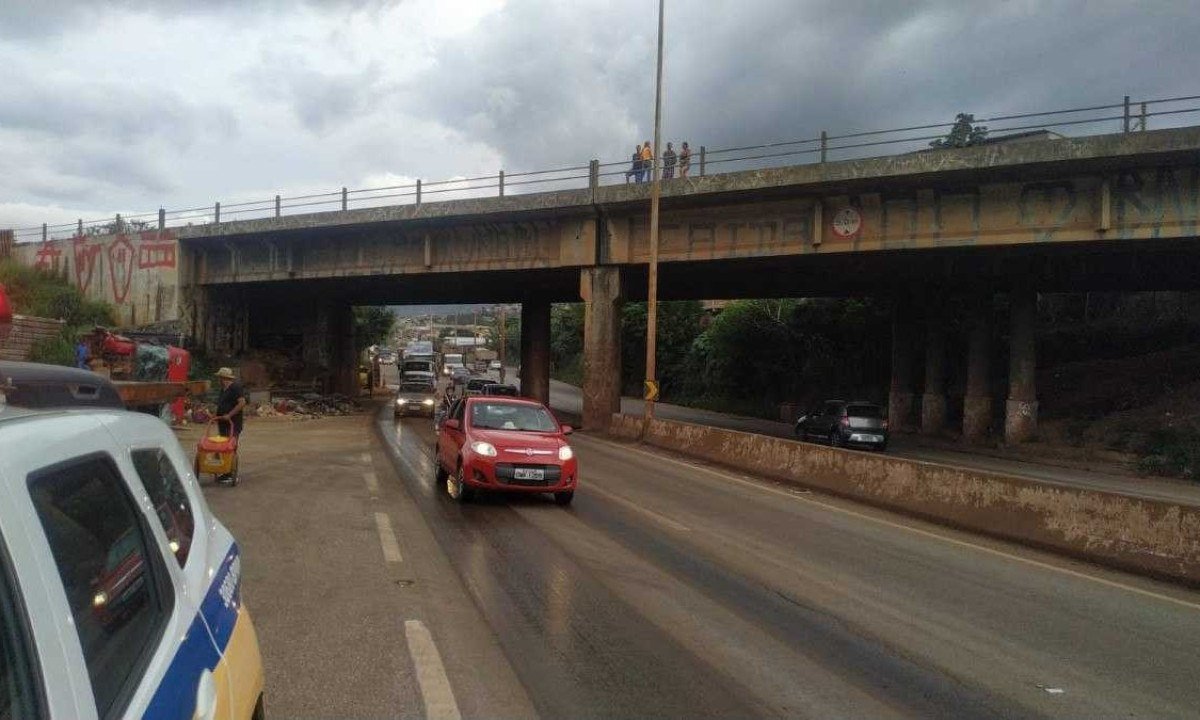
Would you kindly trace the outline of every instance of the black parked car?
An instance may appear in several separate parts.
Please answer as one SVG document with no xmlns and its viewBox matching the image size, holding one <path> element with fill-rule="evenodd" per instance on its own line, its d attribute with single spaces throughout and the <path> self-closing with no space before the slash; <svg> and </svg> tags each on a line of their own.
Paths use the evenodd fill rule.
<svg viewBox="0 0 1200 720">
<path fill-rule="evenodd" d="M 831 400 L 822 404 L 821 408 L 808 412 L 797 420 L 795 427 L 795 437 L 804 440 L 820 439 L 836 447 L 857 445 L 885 451 L 888 443 L 888 422 L 881 406 L 863 401 Z"/>
</svg>

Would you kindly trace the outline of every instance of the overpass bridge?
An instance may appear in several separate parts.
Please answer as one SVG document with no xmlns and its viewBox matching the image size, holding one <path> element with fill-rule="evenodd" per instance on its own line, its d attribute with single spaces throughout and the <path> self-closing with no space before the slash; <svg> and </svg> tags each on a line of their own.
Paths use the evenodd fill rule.
<svg viewBox="0 0 1200 720">
<path fill-rule="evenodd" d="M 947 417 L 945 308 L 967 303 L 975 316 L 966 354 L 967 380 L 963 412 L 964 434 L 975 439 L 988 432 L 996 405 L 989 389 L 993 294 L 1009 295 L 1009 391 L 1003 399 L 1006 438 L 1020 441 L 1036 428 L 1034 321 L 1038 291 L 1196 289 L 1200 283 L 1200 251 L 1195 244 L 1200 213 L 1200 128 L 1190 128 L 986 146 L 677 179 L 663 183 L 659 290 L 663 299 L 869 295 L 889 296 L 895 304 L 890 412 L 896 426 L 916 423 L 926 432 L 940 432 Z M 600 426 L 619 405 L 619 303 L 644 298 L 648 252 L 648 185 L 592 186 L 585 189 L 240 221 L 179 229 L 183 316 L 200 342 L 214 350 L 239 351 L 274 333 L 299 338 L 313 361 L 338 368 L 342 383 L 348 383 L 352 351 L 348 308 L 357 303 L 520 302 L 523 308 L 522 366 L 532 395 L 548 395 L 550 303 L 585 300 L 584 422 Z"/>
<path fill-rule="evenodd" d="M 946 422 L 947 353 L 961 352 L 967 368 L 962 430 L 971 439 L 986 434 L 1002 402 L 1006 438 L 1027 439 L 1037 426 L 1035 318 L 1037 292 L 1196 289 L 1200 281 L 1200 254 L 1195 245 L 1200 212 L 1200 126 L 1178 129 L 912 152 L 900 155 L 673 179 L 662 184 L 659 298 L 676 299 L 866 295 L 889 297 L 895 306 L 890 403 L 893 424 L 938 433 Z M 603 427 L 620 404 L 619 304 L 646 296 L 649 185 L 602 185 L 593 169 L 588 188 L 211 223 L 159 231 L 178 244 L 179 316 L 198 343 L 215 352 L 236 352 L 264 345 L 303 345 L 306 362 L 331 369 L 338 387 L 353 384 L 352 305 L 521 302 L 523 383 L 533 396 L 548 396 L 550 304 L 585 301 L 584 423 Z M 992 398 L 989 362 L 996 336 L 1008 336 L 1009 389 L 1003 398 Z M 961 305 L 971 308 L 973 325 L 966 348 L 947 348 L 945 309 Z M 1009 296 L 1006 333 L 993 327 L 992 299 L 997 293 Z"/>
</svg>

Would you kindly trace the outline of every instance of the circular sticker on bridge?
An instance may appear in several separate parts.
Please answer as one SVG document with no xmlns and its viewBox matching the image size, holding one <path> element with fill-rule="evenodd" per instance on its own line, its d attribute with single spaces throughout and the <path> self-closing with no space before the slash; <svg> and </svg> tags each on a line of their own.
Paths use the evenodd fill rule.
<svg viewBox="0 0 1200 720">
<path fill-rule="evenodd" d="M 834 216 L 832 220 L 832 229 L 835 235 L 841 238 L 849 238 L 857 234 L 861 228 L 862 222 L 861 215 L 858 210 L 852 207 L 845 207 L 838 211 Z"/>
</svg>

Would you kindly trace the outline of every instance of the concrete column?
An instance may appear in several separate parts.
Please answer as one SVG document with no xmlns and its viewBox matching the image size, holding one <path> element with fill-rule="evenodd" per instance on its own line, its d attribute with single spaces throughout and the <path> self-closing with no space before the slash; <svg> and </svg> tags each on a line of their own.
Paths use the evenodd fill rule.
<svg viewBox="0 0 1200 720">
<path fill-rule="evenodd" d="M 542 300 L 527 300 L 522 303 L 521 318 L 521 367 L 520 378 L 522 395 L 547 403 L 549 402 L 550 360 L 550 302 Z"/>
<path fill-rule="evenodd" d="M 992 332 L 992 297 L 990 292 L 978 295 L 972 304 L 968 345 L 967 373 L 963 413 L 963 438 L 971 442 L 978 442 L 985 439 L 991 427 L 992 403 L 990 380 L 991 340 Z"/>
<path fill-rule="evenodd" d="M 926 320 L 924 391 L 921 406 L 921 430 L 923 434 L 933 435 L 941 433 L 945 426 L 946 408 L 945 381 L 946 369 L 945 364 L 946 346 L 946 321 L 943 313 L 937 312 Z"/>
<path fill-rule="evenodd" d="M 1006 405 L 1005 436 L 1006 442 L 1015 443 L 1026 441 L 1034 436 L 1037 426 L 1038 403 L 1036 396 L 1036 355 L 1035 338 L 1037 293 L 1030 285 L 1016 288 L 1011 294 L 1011 316 L 1009 382 L 1009 392 Z"/>
<path fill-rule="evenodd" d="M 327 341 L 330 325 L 330 308 L 321 304 L 311 308 L 307 320 L 303 323 L 302 339 L 302 358 L 305 365 L 311 372 L 319 368 L 329 368 L 331 359 L 331 344 Z"/>
<path fill-rule="evenodd" d="M 908 426 L 913 406 L 913 376 L 916 327 L 913 321 L 913 309 L 911 301 L 906 298 L 898 298 L 893 309 L 891 382 L 889 396 L 889 422 L 892 430 L 902 430 Z"/>
<path fill-rule="evenodd" d="M 619 268 L 606 266 L 583 269 L 581 279 L 581 297 L 585 302 L 583 364 L 582 417 L 583 425 L 590 430 L 604 431 L 608 429 L 612 414 L 620 411 L 621 367 L 621 346 L 620 319 L 621 281 Z"/>
<path fill-rule="evenodd" d="M 357 359 L 355 349 L 353 312 L 351 305 L 334 305 L 329 312 L 329 329 L 328 340 L 330 348 L 330 385 L 333 392 L 355 397 L 358 395 L 357 371 Z"/>
</svg>

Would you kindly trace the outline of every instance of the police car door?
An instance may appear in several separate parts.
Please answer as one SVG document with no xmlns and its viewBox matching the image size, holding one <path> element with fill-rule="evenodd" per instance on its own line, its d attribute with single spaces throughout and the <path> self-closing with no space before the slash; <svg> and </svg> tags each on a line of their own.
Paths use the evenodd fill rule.
<svg viewBox="0 0 1200 720">
<path fill-rule="evenodd" d="M 35 421 L 41 432 L 60 431 L 65 440 L 49 447 L 30 438 L 28 445 L 41 448 L 45 459 L 26 463 L 23 492 L 16 502 L 27 519 L 29 543 L 39 560 L 48 601 L 43 611 L 55 619 L 73 689 L 84 697 L 70 717 L 89 718 L 149 717 L 192 718 L 202 666 L 216 664 L 218 655 L 203 622 L 196 624 L 196 606 L 146 491 L 139 482 L 129 454 L 105 427 L 130 422 L 130 415 L 122 414 L 57 416 L 54 429 Z"/>
<path fill-rule="evenodd" d="M 129 461 L 146 494 L 147 504 L 180 583 L 180 610 L 189 613 L 187 636 L 179 644 L 147 709 L 146 718 L 230 718 L 233 688 L 224 654 L 238 617 L 229 588 L 236 583 L 239 564 L 236 545 L 227 531 L 212 518 L 190 465 L 172 434 L 159 422 L 144 423 L 126 440 Z"/>
</svg>

